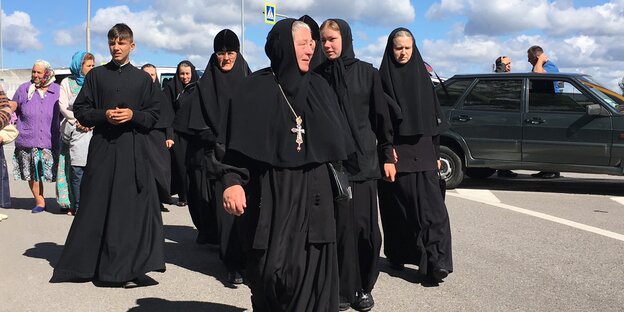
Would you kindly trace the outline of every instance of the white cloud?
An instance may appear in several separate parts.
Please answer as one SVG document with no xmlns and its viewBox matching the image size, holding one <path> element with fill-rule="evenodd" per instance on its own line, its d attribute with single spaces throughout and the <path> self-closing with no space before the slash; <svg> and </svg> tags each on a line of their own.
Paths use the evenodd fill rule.
<svg viewBox="0 0 624 312">
<path fill-rule="evenodd" d="M 56 31 L 54 34 L 54 41 L 56 45 L 62 46 L 66 46 L 71 45 L 75 43 L 75 36 L 74 38 L 70 32 L 71 31 Z"/>
<path fill-rule="evenodd" d="M 31 22 L 29 14 L 20 11 L 16 11 L 12 14 L 7 16 L 2 10 L 2 28 L 4 44 L 4 48 L 10 51 L 22 52 L 33 49 L 40 49 L 44 46 L 40 42 L 37 37 L 39 34 L 39 30 L 35 28 Z"/>
<path fill-rule="evenodd" d="M 618 0 L 599 5 L 583 7 L 574 7 L 573 2 L 568 0 L 562 1 L 532 0 L 534 1 L 516 0 L 501 1 L 493 0 L 444 0 L 433 4 L 426 13 L 429 19 L 439 19 L 451 15 L 462 15 L 467 18 L 466 27 L 466 33 L 470 35 L 493 35 L 532 30 L 539 30 L 555 36 L 565 36 L 573 33 L 591 35 L 607 35 L 624 34 L 622 26 L 624 22 L 624 1 Z"/>
</svg>

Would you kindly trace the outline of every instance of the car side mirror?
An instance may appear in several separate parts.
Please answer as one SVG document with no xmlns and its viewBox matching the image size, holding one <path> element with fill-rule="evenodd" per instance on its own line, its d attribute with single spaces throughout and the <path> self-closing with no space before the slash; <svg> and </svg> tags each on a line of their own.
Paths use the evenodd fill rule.
<svg viewBox="0 0 624 312">
<path fill-rule="evenodd" d="M 609 116 L 609 112 L 603 107 L 599 104 L 591 104 L 586 106 L 586 111 L 587 115 L 592 116 Z"/>
</svg>

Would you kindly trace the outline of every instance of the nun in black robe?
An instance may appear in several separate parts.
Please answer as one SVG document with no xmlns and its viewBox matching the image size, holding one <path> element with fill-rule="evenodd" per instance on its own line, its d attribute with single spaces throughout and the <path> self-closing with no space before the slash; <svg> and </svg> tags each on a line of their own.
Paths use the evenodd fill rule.
<svg viewBox="0 0 624 312">
<path fill-rule="evenodd" d="M 158 119 L 158 99 L 156 87 L 149 75 L 129 63 L 121 66 L 112 61 L 105 65 L 97 67 L 90 71 L 74 104 L 74 114 L 82 125 L 94 128 L 81 187 L 81 207 L 72 224 L 61 256 L 50 282 L 74 282 L 95 281 L 123 283 L 136 279 L 151 271 L 165 272 L 163 227 L 158 196 L 150 162 L 145 161 L 148 143 L 147 134 Z M 106 117 L 106 110 L 117 108 L 130 108 L 134 114 L 130 121 L 117 125 L 110 124 Z"/>
<path fill-rule="evenodd" d="M 310 63 L 310 69 L 313 70 L 326 61 L 326 58 L 322 50 L 322 45 L 321 41 L 319 25 L 313 18 L 308 15 L 302 15 L 298 20 L 303 22 L 307 24 L 311 29 L 312 33 L 312 37 L 315 41 L 315 45 L 314 54 Z"/>
<path fill-rule="evenodd" d="M 335 94 L 321 76 L 306 69 L 313 52 L 309 29 L 298 29 L 307 25 L 286 18 L 276 23 L 268 35 L 265 51 L 271 62 L 271 67 L 257 71 L 242 83 L 241 91 L 231 100 L 228 115 L 225 162 L 245 170 L 227 170 L 224 176 L 224 206 L 228 212 L 243 216 L 239 218 L 247 264 L 247 277 L 252 294 L 253 311 L 338 311 L 338 282 L 333 195 L 327 163 L 331 161 L 343 160 L 352 149 Z M 305 43 L 296 48 L 306 50 L 305 57 L 296 58 L 292 27 L 297 36 L 305 36 Z M 302 144 L 296 143 L 298 130 L 305 130 Z M 296 115 L 302 119 L 300 128 L 296 127 Z"/>
<path fill-rule="evenodd" d="M 159 98 L 159 116 L 158 120 L 149 133 L 148 138 L 147 154 L 152 164 L 153 172 L 155 178 L 162 211 L 166 211 L 162 205 L 163 203 L 172 204 L 171 193 L 171 153 L 169 149 L 166 145 L 167 140 L 173 140 L 173 130 L 171 126 L 175 114 L 171 102 L 166 98 L 157 78 L 154 82 L 155 92 Z"/>
<path fill-rule="evenodd" d="M 178 194 L 178 206 L 185 206 L 188 200 L 189 180 L 187 172 L 187 153 L 189 137 L 193 132 L 188 129 L 188 124 L 190 113 L 190 106 L 185 104 L 193 102 L 187 99 L 193 93 L 198 77 L 195 67 L 191 62 L 184 60 L 178 64 L 175 77 L 166 84 L 164 89 L 166 97 L 172 105 L 175 116 L 172 123 L 172 127 L 174 131 L 174 144 L 172 148 L 172 169 L 171 194 Z M 187 85 L 183 84 L 179 77 L 181 64 L 191 68 L 191 79 Z"/>
<path fill-rule="evenodd" d="M 244 91 L 239 89 L 239 87 L 244 78 L 252 74 L 240 50 L 240 45 L 238 37 L 232 30 L 224 29 L 215 36 L 213 47 L 214 51 L 208 63 L 204 73 L 197 83 L 198 97 L 195 98 L 200 102 L 192 106 L 189 123 L 189 128 L 197 131 L 201 140 L 201 133 L 208 131 L 212 132 L 212 136 L 219 137 L 222 133 L 221 129 L 230 99 L 235 93 Z M 243 271 L 245 262 L 241 247 L 238 228 L 235 222 L 235 216 L 228 214 L 223 208 L 223 188 L 220 178 L 223 166 L 222 161 L 224 149 L 222 142 L 216 143 L 207 141 L 203 144 L 205 160 L 201 166 L 205 173 L 199 176 L 194 176 L 200 180 L 191 179 L 191 190 L 207 186 L 208 190 L 200 190 L 207 195 L 203 200 L 206 206 L 200 212 L 201 223 L 205 226 L 214 226 L 215 220 L 219 239 L 220 256 L 228 271 L 228 280 L 234 284 L 242 283 L 241 271 Z M 233 67 L 227 71 L 223 70 L 218 61 L 217 52 L 237 52 Z M 212 137 L 204 135 L 205 139 Z M 201 146 L 202 141 L 198 140 Z"/>
<path fill-rule="evenodd" d="M 380 72 L 384 90 L 389 97 L 390 110 L 394 126 L 394 145 L 398 158 L 396 183 L 379 181 L 379 195 L 381 218 L 384 231 L 384 253 L 394 268 L 401 269 L 405 263 L 418 265 L 420 273 L 426 276 L 434 282 L 439 282 L 453 271 L 450 224 L 448 214 L 440 188 L 438 167 L 440 134 L 448 128 L 428 73 L 425 68 L 423 60 L 416 46 L 411 32 L 404 28 L 397 28 L 389 36 L 380 68 Z M 412 39 L 412 56 L 405 64 L 400 64 L 395 58 L 393 52 L 394 39 L 396 35 Z"/>
<path fill-rule="evenodd" d="M 353 196 L 352 200 L 337 202 L 336 214 L 341 297 L 341 304 L 347 307 L 350 303 L 356 310 L 364 310 L 372 308 L 373 302 L 371 292 L 379 274 L 378 262 L 381 245 L 381 237 L 378 221 L 377 190 L 377 180 L 381 178 L 380 162 L 389 167 L 389 171 L 394 172 L 394 160 L 392 142 L 392 125 L 378 70 L 371 65 L 356 58 L 353 50 L 351 29 L 346 21 L 339 19 L 330 19 L 323 23 L 321 30 L 322 36 L 326 30 L 338 31 L 342 40 L 342 49 L 340 55 L 332 60 L 328 60 L 316 69 L 320 73 L 325 77 L 338 96 L 340 106 L 350 129 L 356 150 L 343 165 L 351 173 L 349 179 Z M 384 173 L 384 177 L 394 175 Z"/>
</svg>

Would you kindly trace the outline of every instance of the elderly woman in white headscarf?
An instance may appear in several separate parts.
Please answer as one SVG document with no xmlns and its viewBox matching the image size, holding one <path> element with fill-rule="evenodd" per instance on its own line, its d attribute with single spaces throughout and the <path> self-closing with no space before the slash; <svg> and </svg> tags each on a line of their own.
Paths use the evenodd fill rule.
<svg viewBox="0 0 624 312">
<path fill-rule="evenodd" d="M 39 59 L 32 65 L 31 80 L 21 85 L 15 93 L 13 99 L 17 104 L 16 114 L 17 118 L 16 125 L 20 134 L 15 142 L 14 165 L 14 173 L 15 179 L 28 181 L 30 188 L 35 200 L 35 207 L 31 209 L 34 214 L 45 211 L 45 201 L 43 195 L 43 182 L 54 182 L 56 178 L 56 155 L 58 151 L 60 142 L 59 101 L 60 88 L 58 84 L 54 84 L 54 71 L 49 63 Z"/>
</svg>

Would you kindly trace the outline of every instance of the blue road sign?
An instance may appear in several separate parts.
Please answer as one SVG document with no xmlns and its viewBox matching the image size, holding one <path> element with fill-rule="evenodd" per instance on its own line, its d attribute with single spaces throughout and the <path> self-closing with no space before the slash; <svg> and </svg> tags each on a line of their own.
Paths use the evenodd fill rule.
<svg viewBox="0 0 624 312">
<path fill-rule="evenodd" d="M 269 3 L 265 3 L 265 17 L 264 19 L 265 23 L 270 24 L 275 24 L 276 22 L 276 5 L 274 4 Z"/>
</svg>

